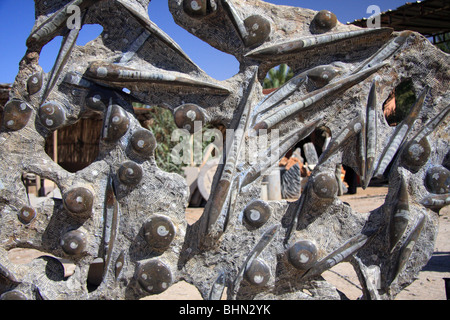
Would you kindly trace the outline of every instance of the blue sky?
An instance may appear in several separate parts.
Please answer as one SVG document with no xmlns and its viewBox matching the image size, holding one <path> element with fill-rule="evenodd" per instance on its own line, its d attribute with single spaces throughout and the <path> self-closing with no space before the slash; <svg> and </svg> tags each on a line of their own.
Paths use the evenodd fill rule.
<svg viewBox="0 0 450 320">
<path fill-rule="evenodd" d="M 0 83 L 13 83 L 18 70 L 18 65 L 26 51 L 25 42 L 34 24 L 34 0 L 0 0 Z M 175 40 L 191 58 L 197 64 L 212 77 L 221 80 L 226 80 L 238 72 L 239 66 L 237 61 L 234 57 L 219 51 L 198 39 L 174 23 L 172 16 L 168 11 L 168 0 L 152 0 L 149 7 L 149 15 L 151 19 L 155 23 Z M 327 9 L 335 13 L 339 21 L 343 23 L 370 16 L 366 9 L 371 5 L 378 5 L 382 11 L 396 8 L 406 3 L 407 0 L 306 0 L 265 0 L 270 3 L 307 8 L 315 10 Z M 48 44 L 42 51 L 40 63 L 46 73 L 50 71 L 59 49 L 60 40 L 58 39 Z M 103 30 L 97 26 L 84 26 L 77 41 L 80 46 L 97 37 Z"/>
</svg>

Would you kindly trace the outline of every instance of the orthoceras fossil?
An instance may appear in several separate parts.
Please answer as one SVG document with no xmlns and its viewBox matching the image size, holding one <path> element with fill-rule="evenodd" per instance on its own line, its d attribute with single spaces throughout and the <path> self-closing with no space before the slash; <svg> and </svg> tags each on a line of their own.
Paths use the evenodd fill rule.
<svg viewBox="0 0 450 320">
<path fill-rule="evenodd" d="M 0 292 L 2 299 L 136 299 L 163 292 L 182 280 L 196 286 L 204 299 L 221 299 L 226 291 L 228 299 L 341 299 L 337 289 L 320 275 L 339 263 L 349 262 L 360 277 L 364 299 L 392 299 L 414 279 L 432 254 L 439 211 L 449 204 L 448 130 L 449 126 L 449 58 L 420 35 L 411 31 L 395 32 L 389 28 L 367 29 L 342 24 L 332 12 L 277 6 L 258 0 L 169 0 L 169 9 L 177 24 L 214 47 L 236 57 L 240 64 L 240 73 L 222 82 L 212 78 L 197 66 L 174 40 L 148 18 L 149 0 L 86 1 L 36 0 L 36 23 L 26 43 L 28 51 L 20 66 L 8 103 L 4 106 L 0 142 Z M 166 108 L 173 113 L 175 125 L 189 134 L 199 134 L 196 122 L 234 130 L 212 182 L 211 192 L 200 219 L 191 225 L 184 219 L 190 191 L 183 176 L 161 170 L 155 160 L 159 142 L 155 127 L 143 127 L 133 106 L 137 103 Z M 325 128 L 332 134 L 298 199 L 274 201 L 261 199 L 265 176 L 278 166 L 280 159 L 319 128 Z M 55 131 L 70 128 L 87 117 L 101 119 L 98 157 L 85 168 L 71 173 L 49 157 L 45 150 L 46 139 Z M 383 205 L 368 212 L 358 212 L 340 199 L 336 168 L 343 164 L 357 172 L 363 188 L 368 188 L 376 178 L 390 185 Z M 393 89 L 405 79 L 410 79 L 417 97 L 408 116 L 394 128 L 387 123 L 382 109 Z M 32 202 L 21 179 L 27 172 L 52 181 L 61 190 L 61 196 Z M 80 30 L 68 28 L 69 6 L 79 6 L 81 25 L 101 23 L 103 33 L 84 47 L 76 44 Z M 267 71 L 281 63 L 288 63 L 295 76 L 268 96 L 263 95 L 262 84 Z M 51 71 L 45 74 L 37 58 L 45 44 L 62 35 L 61 47 Z M 21 266 L 9 260 L 8 252 L 16 247 L 41 250 L 46 255 Z M 54 256 L 70 260 L 75 268 L 73 275 L 66 276 L 60 261 Z M 100 260 L 100 274 L 92 287 L 92 275 Z M 258 145 L 256 162 L 245 157 Z"/>
</svg>

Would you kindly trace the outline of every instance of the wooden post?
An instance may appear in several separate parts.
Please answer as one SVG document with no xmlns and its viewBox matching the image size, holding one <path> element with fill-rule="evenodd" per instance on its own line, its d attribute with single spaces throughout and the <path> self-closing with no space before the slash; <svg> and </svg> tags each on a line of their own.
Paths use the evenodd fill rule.
<svg viewBox="0 0 450 320">
<path fill-rule="evenodd" d="M 58 130 L 55 130 L 53 134 L 53 159 L 55 163 L 58 163 Z"/>
</svg>

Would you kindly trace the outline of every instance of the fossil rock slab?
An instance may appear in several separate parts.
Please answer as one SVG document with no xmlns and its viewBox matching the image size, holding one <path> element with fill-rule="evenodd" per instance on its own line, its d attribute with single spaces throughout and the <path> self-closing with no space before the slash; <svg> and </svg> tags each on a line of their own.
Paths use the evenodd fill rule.
<svg viewBox="0 0 450 320">
<path fill-rule="evenodd" d="M 388 28 L 365 29 L 343 24 L 331 12 L 272 5 L 259 0 L 206 0 L 169 0 L 169 8 L 177 24 L 218 49 L 234 55 L 241 65 L 239 74 L 225 81 L 216 81 L 199 68 L 167 34 L 148 19 L 147 11 L 149 0 L 36 0 L 36 23 L 27 42 L 27 49 L 4 111 L 0 139 L 0 293 L 4 299 L 136 299 L 163 291 L 182 279 L 196 286 L 205 299 L 219 299 L 226 286 L 229 299 L 340 299 L 338 291 L 321 277 L 321 273 L 344 260 L 353 264 L 363 286 L 363 299 L 392 299 L 411 282 L 433 254 L 439 210 L 449 203 L 448 173 L 450 77 L 449 56 L 432 46 L 423 36 L 410 32 L 397 33 Z M 131 105 L 136 102 L 172 109 L 177 125 L 193 134 L 192 121 L 201 120 L 235 130 L 212 183 L 211 194 L 199 222 L 187 225 L 184 213 L 190 196 L 188 187 L 182 176 L 162 171 L 155 162 L 155 136 L 140 125 Z M 285 153 L 319 126 L 327 126 L 333 137 L 297 202 L 259 200 L 262 177 Z M 94 111 L 104 117 L 99 158 L 85 169 L 72 173 L 63 169 L 45 154 L 45 138 L 56 129 L 69 126 Z M 384 205 L 370 212 L 357 212 L 337 198 L 334 168 L 341 163 L 355 169 L 366 187 L 375 175 L 389 179 L 389 191 Z M 418 98 L 409 116 L 395 128 L 390 127 L 382 114 L 382 103 L 404 78 L 411 78 Z M 64 199 L 49 198 L 32 208 L 22 181 L 23 173 L 33 173 L 56 183 Z M 104 32 L 83 48 L 74 44 L 79 31 L 69 28 L 70 6 L 78 6 L 83 24 L 102 24 Z M 296 76 L 268 97 L 263 97 L 261 84 L 269 68 L 287 62 Z M 42 47 L 59 34 L 64 38 L 52 72 L 44 74 L 38 62 Z M 27 265 L 17 265 L 8 260 L 8 250 L 19 247 L 33 248 L 49 253 Z M 87 287 L 90 265 L 103 259 L 101 280 L 95 290 Z M 65 279 L 62 264 L 52 256 L 63 257 L 75 263 L 75 274 Z M 253 161 L 244 156 L 262 139 L 268 144 L 258 150 L 259 160 Z"/>
</svg>

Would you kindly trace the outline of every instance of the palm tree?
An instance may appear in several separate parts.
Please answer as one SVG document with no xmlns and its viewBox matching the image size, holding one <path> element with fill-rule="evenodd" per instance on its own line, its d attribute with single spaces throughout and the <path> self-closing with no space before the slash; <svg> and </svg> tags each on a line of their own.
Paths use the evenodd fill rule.
<svg viewBox="0 0 450 320">
<path fill-rule="evenodd" d="M 294 75 L 292 69 L 291 69 L 286 65 L 288 64 L 282 64 L 269 70 L 268 74 L 264 80 L 263 87 L 265 89 L 277 88 L 284 84 L 286 82 L 290 80 Z"/>
</svg>

